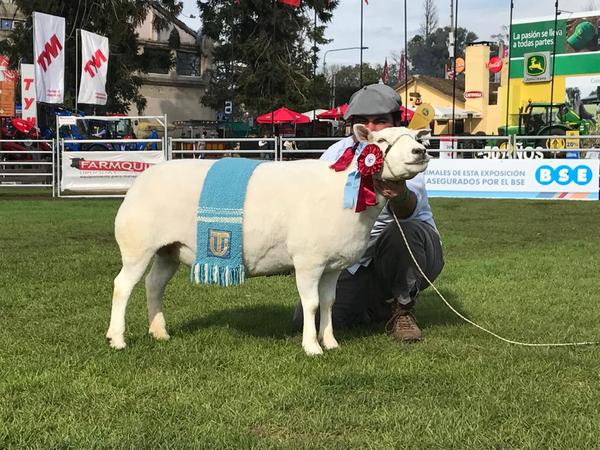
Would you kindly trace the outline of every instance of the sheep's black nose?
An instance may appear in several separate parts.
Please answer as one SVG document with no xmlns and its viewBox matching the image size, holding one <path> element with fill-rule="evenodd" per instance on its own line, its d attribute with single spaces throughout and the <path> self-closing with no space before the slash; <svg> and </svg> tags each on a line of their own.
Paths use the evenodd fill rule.
<svg viewBox="0 0 600 450">
<path fill-rule="evenodd" d="M 413 149 L 412 150 L 412 154 L 417 155 L 419 155 L 424 156 L 426 154 L 426 150 L 421 148 L 415 148 Z"/>
</svg>

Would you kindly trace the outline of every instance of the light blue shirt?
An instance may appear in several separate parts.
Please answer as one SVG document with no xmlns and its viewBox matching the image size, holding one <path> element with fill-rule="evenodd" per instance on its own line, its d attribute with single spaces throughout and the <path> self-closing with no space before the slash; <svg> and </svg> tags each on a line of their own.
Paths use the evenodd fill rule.
<svg viewBox="0 0 600 450">
<path fill-rule="evenodd" d="M 415 194 L 417 201 L 415 209 L 412 215 L 403 219 L 399 219 L 400 222 L 410 220 L 419 220 L 429 224 L 437 231 L 431 208 L 428 201 L 428 197 L 425 184 L 425 178 L 423 173 L 419 173 L 413 178 L 406 181 L 407 188 Z M 353 274 L 358 270 L 359 265 L 368 266 L 371 260 L 376 241 L 386 226 L 392 222 L 394 222 L 394 218 L 387 204 L 386 204 L 376 221 L 372 229 L 367 249 L 365 253 L 358 263 L 348 268 L 348 271 Z M 331 146 L 322 154 L 320 159 L 335 162 L 343 153 L 345 149 L 354 145 L 353 137 L 349 136 L 337 142 Z"/>
</svg>

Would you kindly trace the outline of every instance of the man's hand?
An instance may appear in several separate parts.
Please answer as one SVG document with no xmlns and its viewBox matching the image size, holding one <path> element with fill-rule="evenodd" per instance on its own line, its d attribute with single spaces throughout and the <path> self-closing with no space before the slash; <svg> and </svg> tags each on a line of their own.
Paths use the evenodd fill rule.
<svg viewBox="0 0 600 450">
<path fill-rule="evenodd" d="M 407 218 L 412 215 L 416 207 L 417 201 L 416 196 L 412 191 L 407 188 L 405 180 L 395 181 L 374 180 L 374 187 L 379 192 L 388 200 L 388 205 L 394 212 L 399 219 Z"/>
<path fill-rule="evenodd" d="M 407 194 L 407 190 L 406 183 L 404 180 L 394 181 L 374 180 L 374 185 L 375 189 L 381 193 L 386 199 L 391 199 L 399 196 L 404 198 Z"/>
</svg>

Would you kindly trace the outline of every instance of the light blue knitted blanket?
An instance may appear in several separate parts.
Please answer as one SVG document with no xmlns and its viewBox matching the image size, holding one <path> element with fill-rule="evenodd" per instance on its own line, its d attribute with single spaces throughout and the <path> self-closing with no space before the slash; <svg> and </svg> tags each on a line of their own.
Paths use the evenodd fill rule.
<svg viewBox="0 0 600 450">
<path fill-rule="evenodd" d="M 191 282 L 196 285 L 203 284 L 218 284 L 224 286 L 238 285 L 244 282 L 245 276 L 242 254 L 243 209 L 247 185 L 254 170 L 263 161 L 240 158 L 223 158 L 213 164 L 206 176 L 200 197 L 197 213 L 197 233 L 196 258 L 191 269 Z"/>
</svg>

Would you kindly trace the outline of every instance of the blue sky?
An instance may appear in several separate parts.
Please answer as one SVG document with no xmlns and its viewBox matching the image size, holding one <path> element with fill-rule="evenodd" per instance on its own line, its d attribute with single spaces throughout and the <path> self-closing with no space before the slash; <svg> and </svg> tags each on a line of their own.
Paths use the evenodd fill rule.
<svg viewBox="0 0 600 450">
<path fill-rule="evenodd" d="M 385 58 L 395 52 L 399 54 L 404 45 L 404 0 L 369 0 L 369 5 L 364 5 L 363 14 L 363 45 L 370 48 L 362 53 L 364 62 L 383 64 Z M 491 35 L 500 33 L 502 25 L 509 24 L 510 0 L 453 0 L 459 2 L 459 11 L 458 22 L 460 27 L 464 27 L 476 33 L 480 40 L 489 40 Z M 320 65 L 322 65 L 322 56 L 326 50 L 360 46 L 360 4 L 361 0 L 341 0 L 335 11 L 333 20 L 328 25 L 326 36 L 334 41 L 322 48 Z M 513 14 L 514 19 L 554 15 L 554 0 L 514 0 L 515 6 Z M 418 32 L 423 13 L 423 0 L 407 0 L 408 10 L 408 39 Z M 600 0 L 559 0 L 559 8 L 574 12 L 600 8 Z M 329 52 L 326 58 L 327 64 L 354 64 L 359 62 L 359 50 Z M 440 26 L 449 25 L 450 0 L 436 0 L 438 16 Z M 184 0 L 184 14 L 199 16 L 195 0 Z M 194 29 L 200 28 L 200 19 L 181 18 Z"/>
</svg>

